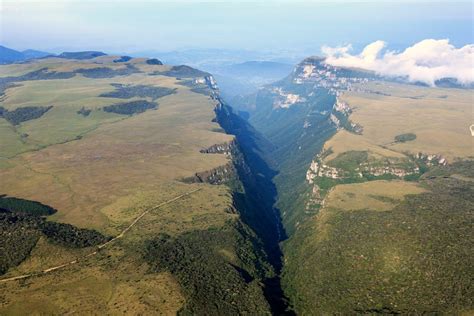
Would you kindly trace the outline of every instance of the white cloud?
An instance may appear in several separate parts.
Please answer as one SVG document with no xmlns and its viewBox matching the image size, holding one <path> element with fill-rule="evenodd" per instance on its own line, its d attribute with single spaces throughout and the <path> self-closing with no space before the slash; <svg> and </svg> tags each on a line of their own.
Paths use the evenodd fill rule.
<svg viewBox="0 0 474 316">
<path fill-rule="evenodd" d="M 384 76 L 399 77 L 404 77 L 413 82 L 418 81 L 433 86 L 437 80 L 444 78 L 456 78 L 460 83 L 465 84 L 474 83 L 474 44 L 470 44 L 460 48 L 457 48 L 449 43 L 448 39 L 437 40 L 433 39 L 427 39 L 417 43 L 401 52 L 398 52 L 386 50 L 386 43 L 383 41 L 377 41 L 367 45 L 360 54 L 350 54 L 352 47 L 349 45 L 335 48 L 327 47 L 323 47 L 322 51 L 326 58 L 326 63 L 335 66 L 360 68 L 374 71 L 379 74 Z"/>
</svg>

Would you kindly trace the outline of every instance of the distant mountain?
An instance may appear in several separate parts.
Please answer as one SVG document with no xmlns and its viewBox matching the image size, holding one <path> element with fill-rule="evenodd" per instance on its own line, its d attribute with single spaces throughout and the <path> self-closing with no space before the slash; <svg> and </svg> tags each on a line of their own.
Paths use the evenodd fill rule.
<svg viewBox="0 0 474 316">
<path fill-rule="evenodd" d="M 260 60 L 270 61 L 282 63 L 293 64 L 301 60 L 305 56 L 300 54 L 280 51 L 273 51 L 269 52 L 261 51 L 253 51 L 242 49 L 217 49 L 187 49 L 175 51 L 159 51 L 153 50 L 137 52 L 130 55 L 134 57 L 145 57 L 156 56 L 166 64 L 179 65 L 184 64 L 214 73 L 215 68 L 234 64 L 243 63 L 247 61 Z"/>
<path fill-rule="evenodd" d="M 240 63 L 235 63 L 227 65 L 223 65 L 208 70 L 218 78 L 219 85 L 223 98 L 230 102 L 235 97 L 255 93 L 257 90 L 265 85 L 278 81 L 287 76 L 293 70 L 293 65 L 285 63 L 270 61 L 247 61 Z"/>
<path fill-rule="evenodd" d="M 64 52 L 58 55 L 53 54 L 46 52 L 37 50 L 29 49 L 22 51 L 18 51 L 4 46 L 0 46 L 0 64 L 6 64 L 24 61 L 37 58 L 51 57 L 55 57 L 67 59 L 77 59 L 82 60 L 95 58 L 101 56 L 108 55 L 104 53 L 99 51 L 90 51 L 68 52 Z"/>
<path fill-rule="evenodd" d="M 50 55 L 50 53 L 29 49 L 21 52 L 4 46 L 0 46 L 0 64 L 5 64 L 23 61 L 36 58 L 40 58 L 45 56 Z"/>
<path fill-rule="evenodd" d="M 437 87 L 448 88 L 456 88 L 473 89 L 474 87 L 474 83 L 466 84 L 461 83 L 455 78 L 445 78 L 437 80 L 436 80 L 435 84 Z"/>
<path fill-rule="evenodd" d="M 25 59 L 23 53 L 3 46 L 0 46 L 0 64 L 12 63 L 13 62 L 20 61 Z"/>
<path fill-rule="evenodd" d="M 269 61 L 248 61 L 243 63 L 235 64 L 225 67 L 222 71 L 226 73 L 227 76 L 238 77 L 255 77 L 260 78 L 265 81 L 273 81 L 281 79 L 289 74 L 293 68 L 293 65 L 289 64 Z"/>
<path fill-rule="evenodd" d="M 28 49 L 21 52 L 23 55 L 25 59 L 29 59 L 40 58 L 51 55 L 51 53 L 46 52 L 37 50 L 29 49 Z"/>
<path fill-rule="evenodd" d="M 58 58 L 73 59 L 81 59 L 79 60 L 86 59 L 90 59 L 106 55 L 105 53 L 98 51 L 82 51 L 78 52 L 64 52 L 57 56 Z"/>
<path fill-rule="evenodd" d="M 222 75 L 218 74 L 213 75 L 217 80 L 220 91 L 223 98 L 230 102 L 231 99 L 235 96 L 246 96 L 255 93 L 259 87 L 245 80 L 239 80 L 235 78 Z M 234 106 L 232 102 L 232 106 Z"/>
</svg>

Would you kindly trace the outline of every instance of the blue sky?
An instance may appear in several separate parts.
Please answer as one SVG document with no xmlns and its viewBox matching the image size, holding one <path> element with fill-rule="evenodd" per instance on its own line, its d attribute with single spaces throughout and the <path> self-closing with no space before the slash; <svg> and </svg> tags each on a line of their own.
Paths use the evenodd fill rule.
<svg viewBox="0 0 474 316">
<path fill-rule="evenodd" d="M 343 45 L 351 43 L 356 49 L 376 40 L 385 40 L 392 49 L 400 49 L 427 38 L 443 39 L 447 38 L 457 47 L 473 42 L 473 2 L 391 1 L 362 2 L 354 1 L 199 1 L 107 1 L 75 0 L 53 1 L 25 0 L 0 0 L 0 44 L 18 49 L 32 48 L 52 51 L 96 49 L 111 52 L 131 53 L 146 50 L 164 51 L 194 48 L 246 49 L 260 51 L 297 51 L 303 53 L 318 53 L 322 45 Z"/>
</svg>

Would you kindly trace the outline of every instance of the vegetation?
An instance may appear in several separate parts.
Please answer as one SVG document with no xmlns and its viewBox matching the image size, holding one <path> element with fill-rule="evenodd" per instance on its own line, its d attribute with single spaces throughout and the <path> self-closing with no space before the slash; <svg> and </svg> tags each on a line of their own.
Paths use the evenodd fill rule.
<svg viewBox="0 0 474 316">
<path fill-rule="evenodd" d="M 255 99 L 257 107 L 248 120 L 276 146 L 268 155 L 275 158 L 271 164 L 278 173 L 274 178 L 278 194 L 277 206 L 280 210 L 289 239 L 284 242 L 285 263 L 282 279 L 284 291 L 291 299 L 297 313 L 312 315 L 331 314 L 420 314 L 424 313 L 449 314 L 472 310 L 472 291 L 469 287 L 467 253 L 472 252 L 473 242 L 466 240 L 469 218 L 472 217 L 472 204 L 467 203 L 470 180 L 458 181 L 460 196 L 451 195 L 448 189 L 449 178 L 443 178 L 447 183 L 435 190 L 426 182 L 428 192 L 422 193 L 417 189 L 403 199 L 395 198 L 374 182 L 367 181 L 398 178 L 389 174 L 376 176 L 367 171 L 360 176 L 361 166 L 383 169 L 390 167 L 400 174 L 405 170 L 418 172 L 405 177 L 410 183 L 400 181 L 387 183 L 397 183 L 400 191 L 417 188 L 428 179 L 429 167 L 409 154 L 419 152 L 421 143 L 424 153 L 443 152 L 460 157 L 471 155 L 457 144 L 448 143 L 442 137 L 429 139 L 425 136 L 448 131 L 460 137 L 466 147 L 468 138 L 450 122 L 461 119 L 468 109 L 464 104 L 450 108 L 440 103 L 439 91 L 429 91 L 430 98 L 401 100 L 412 93 L 407 87 L 393 91 L 379 88 L 368 97 L 363 93 L 348 92 L 339 97 L 357 109 L 351 117 L 335 112 L 344 130 L 337 131 L 337 141 L 331 141 L 326 148 L 328 155 L 321 158 L 324 164 L 343 170 L 345 179 L 315 178 L 314 182 L 318 187 L 308 184 L 305 178 L 310 163 L 336 131 L 328 121 L 335 100 L 312 83 L 293 84 L 293 76 L 288 78 L 259 91 Z M 274 101 L 281 97 L 277 91 L 303 96 L 306 101 L 284 109 L 276 107 Z M 415 126 L 418 137 L 417 142 L 407 141 L 414 136 L 402 137 L 405 142 L 393 142 L 394 136 Z M 443 292 L 443 288 L 451 287 L 459 278 L 464 279 L 455 290 Z M 353 183 L 350 190 L 340 192 L 345 183 Z M 338 200 L 323 200 L 329 192 Z M 455 268 L 449 258 L 462 263 Z M 466 175 L 465 169 L 460 169 L 454 173 Z M 416 118 L 417 126 L 406 116 Z M 431 103 L 422 106 L 410 102 Z M 362 134 L 361 125 L 368 132 Z M 456 208 L 456 214 L 447 214 Z M 443 247 L 448 247 L 449 251 L 442 252 Z M 428 120 L 435 125 L 425 125 Z M 461 93 L 463 100 L 468 96 Z"/>
<path fill-rule="evenodd" d="M 471 144 L 472 136 L 465 132 L 465 127 L 473 123 L 469 121 L 472 111 L 469 101 L 470 95 L 467 90 L 430 88 L 392 83 L 373 82 L 365 84 L 363 89 L 371 94 L 352 91 L 345 93 L 340 100 L 357 107 L 357 113 L 350 117 L 353 120 L 369 132 L 363 134 L 358 143 L 362 141 L 381 146 L 385 149 L 392 150 L 402 153 L 417 153 L 421 151 L 425 153 L 435 153 L 442 156 L 451 162 L 456 158 L 463 158 L 472 156 Z M 410 141 L 400 142 L 394 141 L 396 136 L 405 134 L 416 134 L 416 141 Z M 443 99 L 439 96 L 449 96 Z M 454 143 L 450 139 L 458 140 Z M 408 135 L 409 139 L 414 137 Z"/>
<path fill-rule="evenodd" d="M 62 313 L 75 310 L 81 313 L 126 314 L 175 314 L 181 307 L 183 312 L 204 310 L 208 302 L 217 302 L 218 306 L 210 306 L 209 311 L 245 311 L 249 314 L 270 314 L 270 308 L 266 298 L 271 290 L 266 281 L 273 276 L 260 240 L 240 219 L 232 199 L 233 192 L 223 185 L 187 184 L 176 180 L 225 165 L 230 160 L 223 154 L 208 155 L 198 152 L 203 148 L 231 141 L 233 137 L 224 133 L 217 123 L 213 122 L 215 101 L 179 88 L 160 104 L 160 111 L 137 116 L 132 119 L 101 109 L 116 102 L 138 101 L 133 99 L 112 101 L 99 95 L 112 90 L 109 84 L 120 83 L 128 87 L 132 84 L 150 85 L 157 82 L 169 89 L 176 89 L 174 78 L 150 78 L 147 72 L 117 78 L 97 80 L 83 76 L 62 80 L 24 83 L 13 96 L 3 101 L 6 110 L 26 106 L 34 99 L 56 107 L 47 116 L 16 127 L 17 133 L 4 119 L 0 120 L 1 134 L 0 147 L 5 145 L 4 139 L 17 140 L 21 132 L 31 135 L 24 141 L 37 145 L 28 155 L 9 154 L 0 167 L 0 190 L 20 196 L 43 196 L 61 211 L 48 221 L 35 217 L 30 246 L 18 238 L 11 245 L 21 246 L 25 251 L 7 250 L 11 252 L 26 254 L 18 262 L 29 256 L 17 269 L 9 269 L 12 275 L 35 272 L 69 262 L 94 250 L 75 248 L 93 244 L 102 238 L 92 231 L 86 233 L 77 227 L 95 229 L 117 235 L 145 210 L 152 209 L 116 243 L 81 263 L 56 272 L 29 279 L 27 283 L 11 282 L 3 284 L 1 314 L 19 314 L 34 311 L 41 314 Z M 145 250 L 145 241 L 154 239 L 158 232 L 168 233 L 170 248 L 184 246 L 183 261 L 169 261 L 156 266 L 137 253 Z M 14 70 L 19 73 L 47 65 L 50 71 L 65 71 L 73 73 L 78 68 L 122 68 L 110 58 L 102 58 L 99 64 L 94 61 L 55 60 L 45 59 Z M 248 202 L 253 208 L 245 213 L 249 220 L 255 210 L 257 220 L 265 216 L 274 221 L 274 214 L 261 206 L 261 195 Z M 201 190 L 154 211 L 155 206 L 196 188 Z M 240 190 L 238 208 L 244 212 L 246 197 Z M 257 222 L 253 224 L 273 232 L 275 226 Z M 150 68 L 143 60 L 135 60 L 136 68 Z M 92 110 L 86 118 L 76 112 L 82 108 Z M 19 140 L 9 146 L 26 150 Z M 124 113 L 134 113 L 133 106 L 124 106 Z M 92 134 L 77 141 L 67 142 L 87 133 Z M 229 307 L 223 300 L 238 303 Z M 169 69 L 155 65 L 156 70 Z M 74 225 L 57 224 L 55 220 Z M 240 186 L 235 178 L 233 187 Z M 30 230 L 18 228 L 19 233 Z M 246 164 L 239 162 L 242 170 Z"/>
<path fill-rule="evenodd" d="M 94 230 L 78 228 L 72 225 L 47 221 L 45 220 L 45 216 L 54 214 L 57 211 L 51 207 L 35 201 L 28 200 L 11 197 L 0 196 L 0 249 L 2 253 L 0 257 L 0 274 L 6 273 L 9 268 L 16 266 L 27 258 L 41 236 L 45 236 L 49 240 L 64 247 L 77 248 L 87 247 L 101 244 L 110 239 Z"/>
<path fill-rule="evenodd" d="M 98 51 L 82 51 L 80 52 L 64 52 L 57 56 L 58 58 L 73 59 L 80 59 L 78 60 L 90 59 L 106 55 L 105 53 Z"/>
<path fill-rule="evenodd" d="M 336 111 L 332 113 L 339 121 L 339 126 L 352 133 L 362 135 L 363 127 L 359 125 L 352 122 L 349 118 L 349 116 L 343 113 Z"/>
<path fill-rule="evenodd" d="M 17 125 L 23 122 L 39 118 L 40 117 L 52 108 L 52 106 L 45 107 L 43 106 L 28 106 L 26 107 L 21 107 L 14 110 L 10 111 L 1 107 L 0 108 L 0 117 L 4 118 L 12 124 Z"/>
<path fill-rule="evenodd" d="M 288 288 L 295 300 L 297 311 L 311 311 L 315 314 L 328 313 L 373 313 L 414 314 L 426 313 L 437 314 L 455 314 L 473 307 L 469 255 L 474 249 L 474 242 L 469 234 L 474 209 L 473 188 L 469 181 L 453 178 L 449 175 L 464 174 L 474 166 L 471 161 L 433 170 L 424 176 L 422 182 L 429 192 L 407 197 L 393 209 L 381 212 L 371 210 L 347 211 L 325 210 L 326 216 L 318 218 L 317 225 L 306 225 L 305 230 L 312 232 L 312 237 L 303 242 L 304 234 L 297 234 L 286 248 L 290 260 L 285 278 Z"/>
<path fill-rule="evenodd" d="M 148 59 L 146 60 L 146 64 L 153 65 L 163 65 L 163 63 L 159 60 L 155 58 L 151 58 L 153 59 Z"/>
<path fill-rule="evenodd" d="M 2 254 L 0 257 L 0 275 L 6 273 L 9 268 L 16 266 L 26 259 L 36 244 L 41 234 L 38 229 L 39 218 L 20 213 L 16 214 L 0 209 L 0 253 Z"/>
<path fill-rule="evenodd" d="M 368 151 L 349 151 L 338 155 L 337 157 L 328 162 L 328 165 L 338 168 L 346 170 L 354 170 L 360 166 L 360 165 L 368 160 Z"/>
<path fill-rule="evenodd" d="M 0 196 L 0 208 L 4 211 L 21 214 L 40 216 L 47 216 L 56 213 L 56 210 L 49 206 L 43 204 L 39 202 L 12 197 L 4 196 Z"/>
<path fill-rule="evenodd" d="M 175 238 L 162 234 L 146 244 L 145 258 L 154 271 L 169 271 L 176 276 L 186 295 L 186 303 L 179 314 L 186 315 L 260 314 L 269 313 L 269 306 L 263 298 L 260 280 L 268 273 L 268 267 L 265 266 L 263 254 L 256 252 L 252 241 L 255 237 L 240 224 L 229 224 L 222 229 L 214 230 L 195 231 L 181 235 Z M 238 260 L 225 257 L 225 251 L 236 252 Z"/>
<path fill-rule="evenodd" d="M 170 70 L 162 72 L 156 72 L 152 74 L 158 75 L 162 75 L 171 77 L 184 78 L 202 77 L 207 76 L 210 74 L 185 65 L 180 65 L 176 66 L 172 66 Z"/>
<path fill-rule="evenodd" d="M 84 107 L 81 108 L 81 109 L 77 111 L 77 114 L 79 114 L 85 117 L 89 116 L 89 114 L 90 114 L 92 110 L 91 109 L 87 109 Z"/>
<path fill-rule="evenodd" d="M 121 103 L 112 104 L 103 108 L 104 111 L 109 112 L 125 115 L 131 115 L 144 112 L 149 109 L 156 109 L 158 106 L 158 104 L 154 102 L 150 102 L 145 100 L 136 100 L 138 101 L 133 101 Z"/>
<path fill-rule="evenodd" d="M 12 83 L 8 81 L 2 82 L 2 78 L 0 78 L 0 99 L 3 95 L 4 96 L 6 90 L 10 88 L 17 87 L 21 86 L 20 85 Z"/>
<path fill-rule="evenodd" d="M 117 98 L 129 99 L 135 97 L 139 97 L 144 98 L 148 97 L 154 100 L 172 94 L 176 93 L 176 89 L 173 89 L 165 87 L 161 87 L 149 85 L 131 85 L 115 84 L 111 84 L 116 90 L 111 92 L 103 93 L 98 96 L 102 97 Z"/>
<path fill-rule="evenodd" d="M 119 58 L 112 61 L 115 63 L 120 63 L 129 61 L 133 58 L 129 56 L 122 56 Z"/>
<path fill-rule="evenodd" d="M 113 69 L 114 68 L 104 67 L 91 68 L 79 69 L 75 70 L 75 73 L 81 73 L 84 77 L 97 79 L 98 78 L 110 78 L 118 76 L 127 76 L 135 73 L 139 73 L 141 71 L 131 64 L 127 64 L 125 68 Z"/>
<path fill-rule="evenodd" d="M 67 79 L 71 78 L 75 76 L 75 72 L 62 72 L 48 71 L 47 67 L 32 71 L 20 76 L 14 76 L 0 77 L 0 96 L 3 95 L 6 89 L 19 86 L 15 82 L 29 81 L 34 80 L 46 80 L 63 79 Z"/>
<path fill-rule="evenodd" d="M 402 134 L 395 136 L 395 142 L 399 142 L 401 143 L 415 140 L 416 139 L 416 135 L 412 133 L 404 133 L 406 134 Z"/>
<path fill-rule="evenodd" d="M 226 132 L 235 135 L 238 144 L 232 147 L 232 154 L 233 162 L 238 178 L 227 183 L 233 191 L 234 206 L 238 211 L 243 222 L 255 231 L 263 243 L 263 247 L 268 256 L 268 260 L 277 274 L 264 279 L 264 294 L 271 307 L 273 314 L 283 315 L 287 314 L 292 315 L 291 307 L 281 287 L 279 275 L 282 267 L 282 254 L 278 243 L 286 238 L 286 233 L 281 223 L 279 210 L 274 207 L 276 196 L 276 189 L 272 180 L 275 175 L 275 171 L 270 166 L 263 153 L 273 151 L 274 147 L 245 120 L 234 113 L 230 107 L 221 101 L 220 106 L 216 108 L 216 119 Z"/>
<path fill-rule="evenodd" d="M 210 90 L 209 88 L 206 84 L 196 83 L 192 80 L 187 79 L 183 79 L 179 81 L 178 84 L 191 88 L 190 90 L 196 93 L 206 95 L 206 96 L 210 95 Z"/>
<path fill-rule="evenodd" d="M 277 207 L 282 213 L 282 218 L 287 234 L 292 234 L 298 222 L 303 222 L 312 214 L 305 212 L 307 192 L 307 184 L 305 180 L 306 173 L 311 162 L 317 153 L 321 151 L 325 141 L 335 134 L 336 129 L 330 121 L 329 116 L 336 98 L 323 89 L 314 89 L 314 85 L 294 85 L 291 79 L 286 79 L 272 85 L 274 87 L 282 87 L 286 92 L 307 96 L 307 103 L 285 109 L 273 109 L 274 95 L 266 89 L 260 91 L 256 97 L 257 109 L 250 118 L 249 122 L 273 144 L 273 149 L 265 150 L 265 157 L 274 170 L 278 170 L 278 174 L 273 177 L 278 193 Z M 310 122 L 310 126 L 305 127 L 304 121 Z"/>
<path fill-rule="evenodd" d="M 111 239 L 94 230 L 78 228 L 72 225 L 68 224 L 54 222 L 48 221 L 43 221 L 41 227 L 41 231 L 47 238 L 56 243 L 66 247 L 79 248 L 88 247 L 97 245 L 102 244 Z"/>
<path fill-rule="evenodd" d="M 17 82 L 21 81 L 42 80 L 52 80 L 69 79 L 75 76 L 76 75 L 72 72 L 61 72 L 51 71 L 50 72 L 48 68 L 41 68 L 41 69 L 27 73 L 21 76 L 15 77 L 10 77 L 1 78 L 0 80 L 8 80 L 8 78 L 11 78 L 12 81 Z"/>
</svg>

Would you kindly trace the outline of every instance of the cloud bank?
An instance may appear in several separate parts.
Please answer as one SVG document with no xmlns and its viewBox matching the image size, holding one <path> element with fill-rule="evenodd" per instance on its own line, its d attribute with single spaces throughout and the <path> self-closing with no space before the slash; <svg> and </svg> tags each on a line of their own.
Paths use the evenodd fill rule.
<svg viewBox="0 0 474 316">
<path fill-rule="evenodd" d="M 325 46 L 321 49 L 326 58 L 326 63 L 334 66 L 359 68 L 371 70 L 383 76 L 396 77 L 404 77 L 413 82 L 422 82 L 434 87 L 436 81 L 445 78 L 455 78 L 460 83 L 466 85 L 474 83 L 474 44 L 470 44 L 460 48 L 457 48 L 450 44 L 448 39 L 437 40 L 433 39 L 427 39 L 417 43 L 401 52 L 386 50 L 387 44 L 383 41 L 376 41 L 366 46 L 360 54 L 350 54 L 352 49 L 351 45 L 333 48 Z"/>
</svg>

